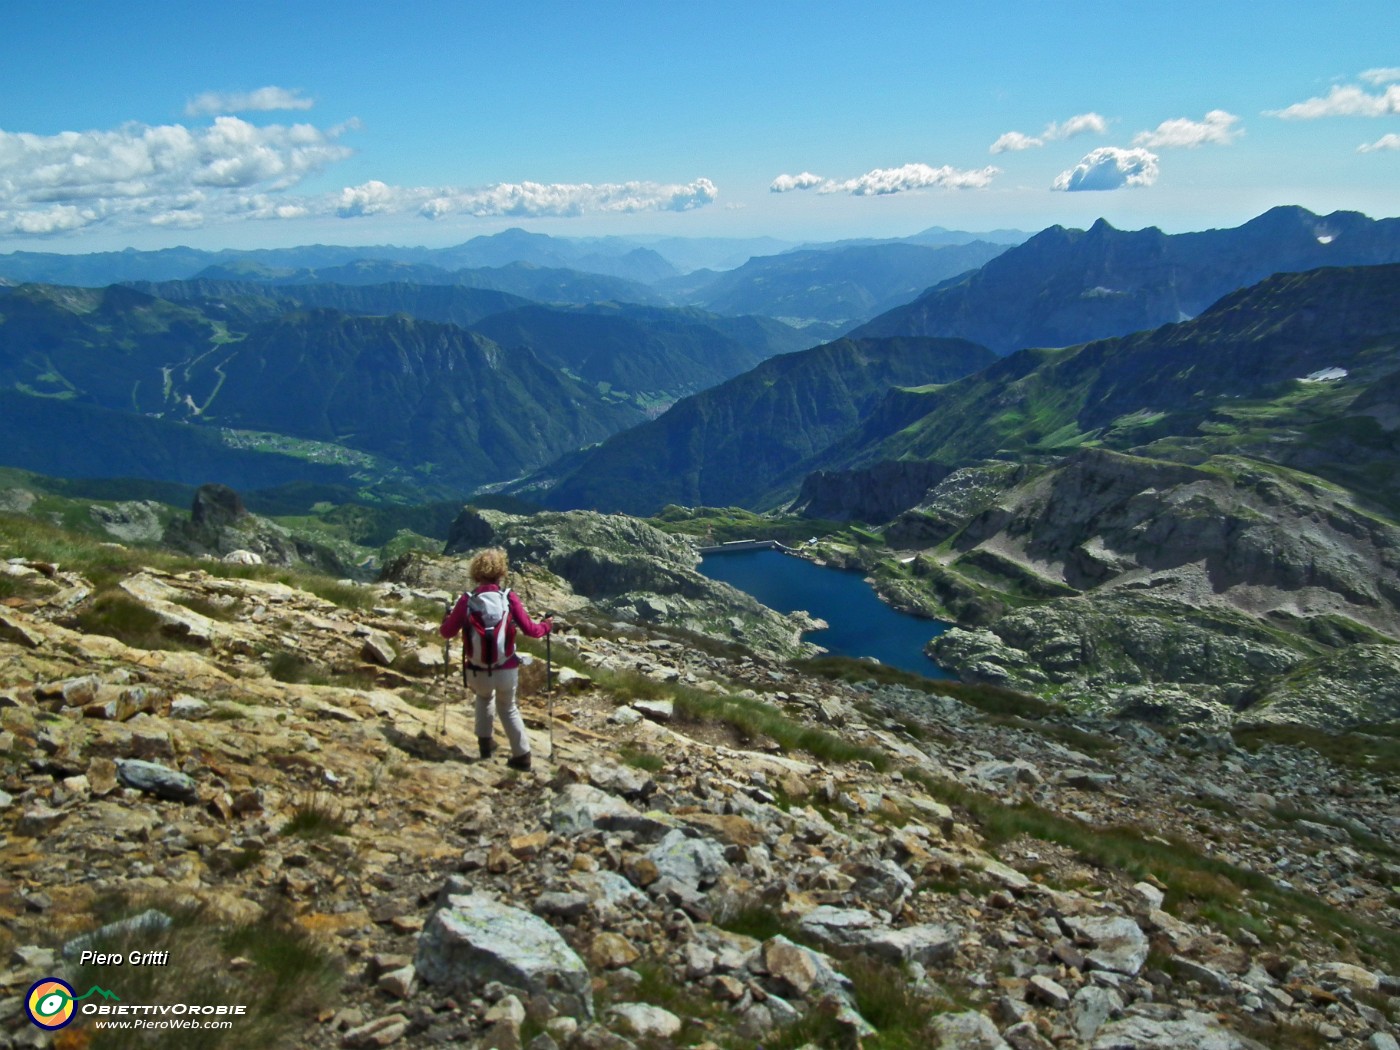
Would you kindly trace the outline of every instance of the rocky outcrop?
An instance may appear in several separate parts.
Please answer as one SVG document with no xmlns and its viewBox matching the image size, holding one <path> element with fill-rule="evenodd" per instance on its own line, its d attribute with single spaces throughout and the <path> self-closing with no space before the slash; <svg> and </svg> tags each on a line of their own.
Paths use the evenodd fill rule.
<svg viewBox="0 0 1400 1050">
<path fill-rule="evenodd" d="M 550 607 L 578 608 L 586 604 L 624 622 L 667 625 L 725 640 L 740 638 L 756 649 L 781 656 L 816 651 L 801 641 L 801 633 L 818 625 L 803 613 L 785 616 L 763 606 L 748 595 L 695 571 L 701 559 L 691 540 L 665 533 L 637 519 L 588 511 L 547 512 L 526 516 L 467 507 L 454 520 L 444 554 L 458 557 L 440 564 L 420 554 L 410 554 L 385 570 L 384 578 L 456 591 L 467 587 L 466 564 L 470 556 L 484 546 L 504 547 L 516 578 L 539 581 L 550 593 Z"/>
<path fill-rule="evenodd" d="M 193 501 L 189 520 L 177 520 L 167 525 L 159 538 L 163 545 L 186 553 L 222 559 L 238 552 L 252 553 L 267 564 L 288 566 L 301 565 L 337 576 L 363 575 L 361 566 L 355 565 L 352 553 L 335 551 L 330 544 L 294 535 L 281 525 L 249 513 L 238 493 L 225 485 L 207 484 L 198 489 Z"/>
<path fill-rule="evenodd" d="M 1336 727 L 1389 718 L 1392 670 L 1387 659 L 1354 647 L 1400 638 L 1400 528 L 1358 507 L 1342 490 L 1284 469 L 1223 456 L 1197 468 L 1087 448 L 1050 470 L 988 465 L 956 472 L 889 528 L 888 540 L 926 548 L 911 562 L 906 585 L 923 588 L 963 623 L 930 643 L 934 658 L 970 679 L 1065 696 L 1082 703 L 1175 720 L 1229 720 L 1240 707 Z M 1313 672 L 1289 678 L 1306 660 L 1323 660 Z M 1190 697 L 1174 715 L 1172 701 Z"/>
</svg>

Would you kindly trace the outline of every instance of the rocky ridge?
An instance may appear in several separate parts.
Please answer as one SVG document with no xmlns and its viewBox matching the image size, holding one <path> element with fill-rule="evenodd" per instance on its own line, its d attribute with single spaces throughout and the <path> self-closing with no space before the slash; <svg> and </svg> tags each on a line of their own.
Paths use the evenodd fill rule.
<svg viewBox="0 0 1400 1050">
<path fill-rule="evenodd" d="M 51 563 L 15 558 L 0 565 L 11 585 L 0 611 L 0 748 L 6 755 L 0 814 L 6 1046 L 50 1045 L 50 1037 L 24 1021 L 21 996 L 40 976 L 75 973 L 66 952 L 98 926 L 101 900 L 115 895 L 157 913 L 105 938 L 158 949 L 162 915 L 195 905 L 209 930 L 284 916 L 339 967 L 333 989 L 278 1036 L 304 1047 L 472 1045 L 487 1047 L 797 1046 L 882 1045 L 872 988 L 901 985 L 928 1046 L 1001 1048 L 1331 1045 L 1386 1050 L 1400 1016 L 1395 773 L 1341 768 L 1311 749 L 1268 744 L 1248 752 L 1221 730 L 1160 731 L 1122 717 L 993 718 L 960 701 L 905 686 L 821 679 L 764 656 L 720 656 L 627 627 L 566 631 L 552 645 L 564 691 L 547 703 L 539 659 L 527 669 L 525 710 L 538 762 L 525 777 L 475 757 L 471 719 L 430 628 L 444 592 L 395 581 L 363 589 L 369 600 L 344 606 L 279 583 L 199 569 L 126 571 L 115 585 L 155 616 L 182 649 L 142 648 L 73 627 L 100 583 Z M 790 723 L 860 746 L 864 759 L 825 760 L 621 688 L 626 680 L 772 704 Z M 258 959 L 234 954 L 217 980 L 237 1002 L 260 972 Z M 332 678 L 329 685 L 284 680 L 288 652 Z M 308 813 L 331 811 L 340 833 L 310 838 L 296 831 Z M 1139 859 L 1116 862 L 1095 843 L 1120 839 L 1132 828 Z M 451 577 L 462 565 L 446 559 L 417 568 Z M 548 575 L 537 575 L 532 600 L 550 600 Z M 1018 832 L 1006 821 L 1039 813 Z M 114 988 L 131 975 L 102 973 Z"/>
</svg>

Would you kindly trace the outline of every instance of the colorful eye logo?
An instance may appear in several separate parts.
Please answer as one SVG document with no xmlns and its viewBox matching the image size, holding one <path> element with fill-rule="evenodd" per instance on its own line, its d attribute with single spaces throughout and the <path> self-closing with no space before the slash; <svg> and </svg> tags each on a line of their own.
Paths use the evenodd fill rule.
<svg viewBox="0 0 1400 1050">
<path fill-rule="evenodd" d="M 75 1013 L 74 1001 L 75 997 L 74 989 L 68 983 L 56 978 L 44 978 L 32 985 L 26 999 L 26 1011 L 30 1020 L 37 1026 L 49 1030 L 62 1029 L 73 1020 Z"/>
</svg>

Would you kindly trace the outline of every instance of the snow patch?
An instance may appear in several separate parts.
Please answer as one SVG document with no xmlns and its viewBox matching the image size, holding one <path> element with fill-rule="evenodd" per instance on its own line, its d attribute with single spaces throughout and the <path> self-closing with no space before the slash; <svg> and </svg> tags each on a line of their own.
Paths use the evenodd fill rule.
<svg viewBox="0 0 1400 1050">
<path fill-rule="evenodd" d="M 1340 380 L 1347 377 L 1348 372 L 1345 368 L 1332 367 L 1319 370 L 1299 379 L 1303 382 L 1327 382 Z"/>
</svg>

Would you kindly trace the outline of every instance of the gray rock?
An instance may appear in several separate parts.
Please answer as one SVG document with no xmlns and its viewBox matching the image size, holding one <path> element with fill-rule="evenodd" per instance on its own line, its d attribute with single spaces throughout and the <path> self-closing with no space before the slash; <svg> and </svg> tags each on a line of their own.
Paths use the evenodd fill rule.
<svg viewBox="0 0 1400 1050">
<path fill-rule="evenodd" d="M 645 717 L 655 722 L 664 723 L 672 721 L 674 717 L 674 703 L 669 700 L 637 700 L 631 705 Z"/>
<path fill-rule="evenodd" d="M 1101 1028 L 1091 1044 L 1093 1050 L 1202 1050 L 1267 1050 L 1260 1043 L 1239 1035 L 1222 1025 L 1211 1015 L 1190 1010 L 1181 1012 L 1181 1016 L 1166 1019 L 1137 1015 L 1110 1022 Z"/>
<path fill-rule="evenodd" d="M 991 1020 L 979 1012 L 970 1010 L 954 1014 L 945 1014 L 934 1018 L 930 1025 L 934 1035 L 933 1050 L 1010 1050 Z"/>
<path fill-rule="evenodd" d="M 828 947 L 847 947 L 867 944 L 873 936 L 883 932 L 891 932 L 871 913 L 862 909 L 821 905 L 801 916 L 797 923 L 802 932 Z"/>
<path fill-rule="evenodd" d="M 1148 938 L 1135 921 L 1127 917 L 1070 917 L 1063 921 L 1077 936 L 1087 939 L 1094 946 L 1085 955 L 1089 968 L 1109 971 L 1135 976 L 1146 962 L 1149 950 Z"/>
<path fill-rule="evenodd" d="M 449 893 L 430 915 L 419 938 L 414 964 L 419 976 L 446 991 L 470 993 L 493 980 L 547 998 L 560 1012 L 588 1019 L 594 1017 L 590 977 L 586 965 L 549 924 L 526 911 L 504 905 L 482 895 Z"/>
<path fill-rule="evenodd" d="M 1056 1009 L 1065 1009 L 1071 1002 L 1070 996 L 1064 987 L 1048 977 L 1036 973 L 1029 978 L 1027 992 L 1028 997 Z"/>
<path fill-rule="evenodd" d="M 553 830 L 561 835 L 574 836 L 595 829 L 620 833 L 630 833 L 642 842 L 656 842 L 673 830 L 674 825 L 658 816 L 642 813 L 622 799 L 591 785 L 576 783 L 567 785 L 553 799 L 550 823 Z"/>
<path fill-rule="evenodd" d="M 370 631 L 365 639 L 360 652 L 361 658 L 370 663 L 386 667 L 391 666 L 397 658 L 397 654 L 387 635 L 377 631 Z"/>
<path fill-rule="evenodd" d="M 1075 994 L 1069 1006 L 1069 1023 L 1081 1041 L 1087 1044 L 1110 1018 L 1119 1014 L 1124 1008 L 1124 1001 L 1117 991 L 1091 984 L 1081 987 Z"/>
<path fill-rule="evenodd" d="M 1232 984 L 1229 976 L 1221 972 L 1182 956 L 1176 956 L 1172 962 L 1183 979 L 1197 981 L 1206 991 L 1222 994 L 1226 994 L 1232 991 Z"/>
<path fill-rule="evenodd" d="M 372 1050 L 389 1046 L 395 1043 L 407 1033 L 409 1026 L 409 1019 L 402 1014 L 397 1013 L 376 1019 L 346 1032 L 341 1041 L 341 1046 L 350 1050 Z"/>
<path fill-rule="evenodd" d="M 721 846 L 709 838 L 688 838 L 681 830 L 672 830 L 646 855 L 655 864 L 663 879 L 670 878 L 681 884 L 701 889 L 711 884 L 730 868 Z"/>
<path fill-rule="evenodd" d="M 192 802 L 198 800 L 197 783 L 185 774 L 153 762 L 134 759 L 118 759 L 116 763 L 118 779 L 126 786 L 149 793 L 163 799 L 185 802 Z"/>
<path fill-rule="evenodd" d="M 66 811 L 55 809 L 42 802 L 37 802 L 24 810 L 16 826 L 17 833 L 28 838 L 41 838 L 53 832 L 68 816 Z"/>
<path fill-rule="evenodd" d="M 623 1003 L 609 1007 L 608 1016 L 613 1019 L 625 1034 L 645 1039 L 668 1040 L 678 1034 L 682 1026 L 681 1018 L 666 1010 L 652 1005 L 640 1003 Z"/>
<path fill-rule="evenodd" d="M 794 943 L 780 934 L 763 943 L 761 954 L 763 968 L 773 991 L 779 995 L 801 998 L 814 1002 L 828 995 L 835 995 L 844 999 L 850 995 L 851 981 L 837 970 L 828 956 Z"/>
<path fill-rule="evenodd" d="M 956 926 L 937 924 L 920 924 L 897 929 L 876 931 L 866 942 L 867 949 L 876 956 L 897 964 L 916 963 L 926 966 L 934 966 L 951 962 L 956 954 L 961 934 Z"/>
<path fill-rule="evenodd" d="M 615 763 L 595 762 L 588 767 L 588 779 L 596 787 L 629 800 L 644 799 L 655 793 L 657 786 L 655 780 L 644 771 Z"/>
</svg>

